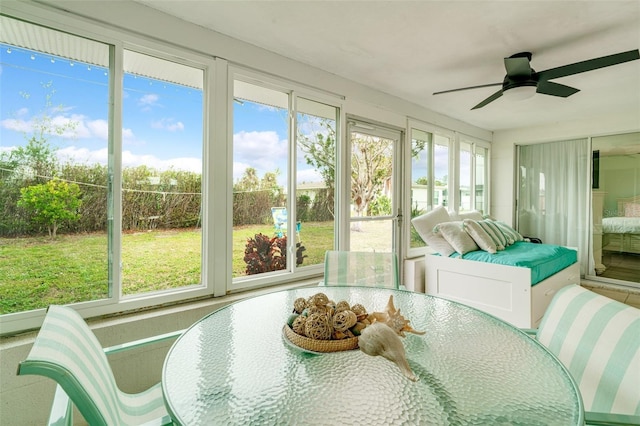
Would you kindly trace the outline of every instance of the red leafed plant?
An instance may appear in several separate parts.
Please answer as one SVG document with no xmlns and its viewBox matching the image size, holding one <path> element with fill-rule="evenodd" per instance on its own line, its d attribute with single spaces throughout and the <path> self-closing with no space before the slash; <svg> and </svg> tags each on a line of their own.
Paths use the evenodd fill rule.
<svg viewBox="0 0 640 426">
<path fill-rule="evenodd" d="M 245 274 L 249 275 L 285 269 L 287 260 L 286 246 L 287 244 L 287 237 L 270 237 L 260 233 L 251 238 L 247 238 L 244 260 L 247 265 Z M 296 265 L 302 264 L 303 258 L 307 256 L 301 253 L 307 249 L 299 243 L 297 243 L 296 258 Z"/>
</svg>

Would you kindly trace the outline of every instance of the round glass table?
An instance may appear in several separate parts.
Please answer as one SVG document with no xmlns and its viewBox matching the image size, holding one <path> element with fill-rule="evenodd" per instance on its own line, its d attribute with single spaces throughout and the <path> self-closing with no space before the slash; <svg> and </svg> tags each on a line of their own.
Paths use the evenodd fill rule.
<svg viewBox="0 0 640 426">
<path fill-rule="evenodd" d="M 162 386 L 167 408 L 177 425 L 262 425 L 395 424 L 468 425 L 478 424 L 575 425 L 584 424 L 584 413 L 580 394 L 572 378 L 559 361 L 534 339 L 503 321 L 464 305 L 419 293 L 397 290 L 351 287 L 317 287 L 275 292 L 239 301 L 214 312 L 191 326 L 171 347 L 163 366 Z M 383 311 L 391 294 L 395 305 L 416 330 L 427 331 L 424 335 L 407 334 L 402 340 L 410 367 L 418 378 L 415 382 L 408 380 L 395 364 L 380 356 L 370 356 L 358 350 L 318 354 L 306 352 L 287 341 L 281 332 L 298 297 L 307 298 L 320 291 L 336 302 L 343 300 L 364 305 L 368 312 Z"/>
</svg>

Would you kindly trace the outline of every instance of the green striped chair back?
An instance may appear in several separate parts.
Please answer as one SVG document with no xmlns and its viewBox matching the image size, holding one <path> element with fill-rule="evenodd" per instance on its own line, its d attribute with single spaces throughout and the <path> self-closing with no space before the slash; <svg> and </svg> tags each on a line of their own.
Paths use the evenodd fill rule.
<svg viewBox="0 0 640 426">
<path fill-rule="evenodd" d="M 634 415 L 640 415 L 640 310 L 583 288 L 577 285 L 569 285 L 558 291 L 546 311 L 536 335 L 537 339 L 559 358 L 572 375 L 579 387 L 586 411 Z"/>
<path fill-rule="evenodd" d="M 398 259 L 396 253 L 341 251 L 327 251 L 325 255 L 325 265 L 324 285 L 333 286 L 362 286 L 392 288 L 396 289 L 400 288 L 399 281 Z"/>
<path fill-rule="evenodd" d="M 128 394 L 119 390 L 106 356 L 98 340 L 79 314 L 73 308 L 51 305 L 48 310 L 43 324 L 28 356 L 19 366 L 18 375 L 31 374 L 45 376 L 52 379 L 58 383 L 76 406 L 89 425 L 138 425 L 168 417 L 159 383 L 139 394 Z"/>
</svg>

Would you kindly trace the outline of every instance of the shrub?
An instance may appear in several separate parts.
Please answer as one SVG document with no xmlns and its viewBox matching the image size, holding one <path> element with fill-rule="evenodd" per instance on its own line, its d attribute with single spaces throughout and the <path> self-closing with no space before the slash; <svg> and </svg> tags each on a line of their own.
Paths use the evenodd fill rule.
<svg viewBox="0 0 640 426">
<path fill-rule="evenodd" d="M 245 274 L 250 275 L 286 269 L 287 262 L 287 254 L 286 250 L 287 242 L 287 237 L 269 237 L 261 233 L 255 234 L 254 238 L 248 238 L 245 250 L 244 260 L 247 265 Z M 306 255 L 301 254 L 307 249 L 298 242 L 296 245 L 296 265 L 302 264 L 303 260 Z"/>
<path fill-rule="evenodd" d="M 32 216 L 34 221 L 47 226 L 50 237 L 54 238 L 61 223 L 68 221 L 75 221 L 79 219 L 79 215 L 78 210 L 82 203 L 80 197 L 81 193 L 78 185 L 74 183 L 68 183 L 57 179 L 53 179 L 44 184 L 34 185 L 20 189 L 21 197 L 18 202 L 18 206 L 26 209 Z"/>
</svg>

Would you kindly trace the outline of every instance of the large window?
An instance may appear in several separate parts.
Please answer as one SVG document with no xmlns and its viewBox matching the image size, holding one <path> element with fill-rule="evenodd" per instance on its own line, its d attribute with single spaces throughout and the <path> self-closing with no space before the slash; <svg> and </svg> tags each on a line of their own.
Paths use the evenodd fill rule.
<svg viewBox="0 0 640 426">
<path fill-rule="evenodd" d="M 488 181 L 488 143 L 482 141 L 476 140 L 464 135 L 460 135 L 459 139 L 459 191 L 460 197 L 458 211 L 465 211 L 476 210 L 488 215 L 488 191 L 486 185 Z"/>
<path fill-rule="evenodd" d="M 109 45 L 0 16 L 0 25 L 3 29 L 0 50 L 2 69 L 0 77 L 2 113 L 0 137 L 0 314 L 8 314 L 43 308 L 53 303 L 62 304 L 82 302 L 109 298 L 111 288 L 109 284 L 107 223 L 109 170 L 108 163 Z M 51 43 L 47 40 L 56 40 L 60 44 Z"/>
<path fill-rule="evenodd" d="M 341 248 L 406 251 L 404 240 L 410 228 L 407 211 L 414 216 L 437 206 L 486 209 L 488 147 L 469 140 L 459 141 L 456 133 L 422 124 L 408 127 L 412 153 L 406 155 L 403 126 L 394 112 L 391 127 L 374 125 L 351 114 L 348 128 L 340 96 L 259 72 L 254 64 L 249 68 L 168 43 L 142 38 L 130 32 L 79 20 L 65 12 L 40 9 L 39 5 L 16 2 L 2 11 L 21 19 L 0 15 L 0 115 L 0 327 L 2 335 L 39 326 L 48 304 L 71 304 L 85 317 L 105 315 L 299 280 L 320 277 L 326 250 Z M 420 250 L 425 243 L 412 235 L 410 247 Z M 361 230 L 369 226 L 380 239 L 370 239 Z M 375 150 L 379 163 L 365 158 Z M 463 184 L 459 164 L 467 170 Z"/>
<path fill-rule="evenodd" d="M 488 214 L 488 173 L 489 143 L 441 129 L 434 129 L 422 124 L 412 123 L 410 164 L 411 176 L 409 197 L 411 216 L 413 218 L 431 210 L 437 206 L 443 206 L 450 210 L 464 211 L 475 210 Z M 410 255 L 421 253 L 419 249 L 426 246 L 414 228 L 410 226 L 409 249 Z M 448 196 L 457 193 L 456 197 Z"/>
<path fill-rule="evenodd" d="M 0 44 L 2 71 L 0 75 L 2 114 L 0 121 L 0 319 L 3 333 L 30 326 L 20 318 L 38 319 L 36 315 L 21 315 L 54 304 L 76 304 L 79 310 L 95 313 L 139 307 L 198 295 L 207 290 L 203 275 L 203 197 L 204 115 L 205 65 L 199 66 L 116 44 L 101 42 L 2 16 Z"/>
<path fill-rule="evenodd" d="M 234 82 L 233 123 L 233 210 L 232 252 L 233 276 L 236 280 L 236 286 L 254 285 L 256 278 L 272 279 L 316 266 L 316 271 L 321 270 L 325 252 L 334 247 L 335 225 L 335 190 L 337 127 L 337 108 L 305 97 L 300 97 L 292 90 L 237 78 Z"/>
<path fill-rule="evenodd" d="M 132 295 L 201 284 L 202 242 L 202 218 L 201 209 L 203 153 L 203 70 L 130 50 L 125 50 L 122 107 L 122 250 L 121 254 L 122 272 L 122 295 Z"/>
</svg>

